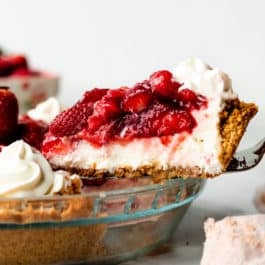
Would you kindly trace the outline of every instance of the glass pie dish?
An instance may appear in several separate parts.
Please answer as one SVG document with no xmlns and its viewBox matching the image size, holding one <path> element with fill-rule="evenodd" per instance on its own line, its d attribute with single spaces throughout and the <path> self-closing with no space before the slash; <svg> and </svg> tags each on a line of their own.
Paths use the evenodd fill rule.
<svg viewBox="0 0 265 265">
<path fill-rule="evenodd" d="M 72 264 L 115 264 L 149 252 L 168 240 L 177 227 L 180 221 L 191 203 L 200 193 L 206 181 L 199 179 L 189 179 L 175 178 L 159 184 L 152 183 L 150 178 L 128 179 L 122 179 L 118 181 L 114 179 L 109 179 L 102 185 L 85 186 L 83 194 L 79 195 L 15 199 L 0 199 L 0 206 L 0 265 L 7 265 L 25 264 L 29 265 Z"/>
</svg>

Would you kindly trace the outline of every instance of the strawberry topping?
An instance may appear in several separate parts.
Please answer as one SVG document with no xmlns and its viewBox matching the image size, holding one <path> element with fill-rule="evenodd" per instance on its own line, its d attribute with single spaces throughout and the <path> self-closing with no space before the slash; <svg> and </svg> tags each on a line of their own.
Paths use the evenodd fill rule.
<svg viewBox="0 0 265 265">
<path fill-rule="evenodd" d="M 181 84 L 173 80 L 173 78 L 172 73 L 166 70 L 161 70 L 163 71 L 158 71 L 154 73 L 150 76 L 150 84 L 152 88 L 152 91 L 158 95 L 166 98 L 174 96 Z"/>
<path fill-rule="evenodd" d="M 205 105 L 207 103 L 205 97 L 201 96 L 202 95 L 197 95 L 192 91 L 191 90 L 186 88 L 187 89 L 183 89 L 180 91 L 179 92 L 177 96 L 177 100 L 180 106 L 186 109 L 190 110 L 197 109 L 197 110 L 201 108 L 201 106 Z"/>
<path fill-rule="evenodd" d="M 95 88 L 95 89 L 88 91 L 86 91 L 83 97 L 80 101 L 80 103 L 93 103 L 99 100 L 107 93 L 108 89 L 101 89 Z"/>
<path fill-rule="evenodd" d="M 45 154 L 47 158 L 49 157 L 49 153 L 63 154 L 67 154 L 72 148 L 70 141 L 62 140 L 58 138 L 56 138 L 50 135 L 50 133 L 47 133 L 43 143 L 41 151 Z"/>
<path fill-rule="evenodd" d="M 182 110 L 176 110 L 164 113 L 159 117 L 158 117 L 154 123 L 156 122 L 156 125 L 153 126 L 157 128 L 158 132 L 156 133 L 160 136 L 173 135 L 171 134 L 179 133 L 183 131 L 191 132 L 194 127 L 195 127 L 196 123 L 195 119 L 192 116 L 189 112 Z"/>
<path fill-rule="evenodd" d="M 117 118 L 121 113 L 122 112 L 121 107 L 121 103 L 125 93 L 125 88 L 120 88 L 118 89 L 112 90 L 108 90 L 106 94 L 98 101 L 94 104 L 94 108 L 93 113 L 88 119 L 88 123 L 89 129 L 90 132 L 94 132 L 100 128 L 101 126 L 105 125 L 110 121 L 113 119 Z"/>
<path fill-rule="evenodd" d="M 68 136 L 73 135 L 77 133 L 87 126 L 87 121 L 88 117 L 92 114 L 93 108 L 93 104 L 91 103 L 85 104 L 79 103 L 70 108 L 71 109 L 66 110 L 56 117 L 53 122 L 50 126 L 50 130 L 54 135 L 61 136 Z"/>
<path fill-rule="evenodd" d="M 129 90 L 126 94 L 123 100 L 123 105 L 122 107 L 125 112 L 133 112 L 138 113 L 149 107 L 150 103 L 151 103 L 152 97 L 151 91 L 143 87 L 135 87 L 137 88 L 133 90 Z"/>
<path fill-rule="evenodd" d="M 100 146 L 111 141 L 127 141 L 134 138 L 149 137 L 162 137 L 184 132 L 189 133 L 196 127 L 197 123 L 193 116 L 193 112 L 207 107 L 207 100 L 204 96 L 197 94 L 193 91 L 187 88 L 181 89 L 182 84 L 174 80 L 172 73 L 163 69 L 151 75 L 149 79 L 137 84 L 131 88 L 125 87 L 117 89 L 94 89 L 89 91 L 84 94 L 83 98 L 72 107 L 61 114 L 56 118 L 50 126 L 50 133 L 52 139 L 58 137 L 69 136 L 72 142 L 82 139 L 87 141 L 97 146 Z M 48 139 L 45 143 L 49 143 Z"/>
</svg>

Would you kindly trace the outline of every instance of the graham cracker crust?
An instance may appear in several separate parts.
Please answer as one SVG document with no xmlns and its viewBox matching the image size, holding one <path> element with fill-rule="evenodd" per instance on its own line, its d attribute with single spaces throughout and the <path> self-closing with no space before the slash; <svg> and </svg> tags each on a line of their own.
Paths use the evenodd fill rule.
<svg viewBox="0 0 265 265">
<path fill-rule="evenodd" d="M 3 239 L 0 243 L 0 265 L 39 265 L 62 264 L 79 264 L 80 260 L 82 261 L 104 255 L 105 251 L 105 247 L 102 242 L 105 234 L 106 228 L 106 224 L 96 224 L 94 225 L 61 227 L 37 228 L 26 228 L 1 230 L 1 236 Z"/>
<path fill-rule="evenodd" d="M 1 223 L 8 223 L 25 224 L 35 222 L 65 221 L 83 218 L 85 218 L 92 215 L 93 209 L 93 200 L 88 197 L 80 195 L 76 195 L 75 197 L 67 196 L 62 197 L 58 195 L 58 200 L 55 200 L 53 196 L 51 200 L 47 197 L 42 200 L 35 201 L 33 200 L 24 200 L 19 199 L 11 200 L 1 200 L 0 205 L 0 217 Z"/>
<path fill-rule="evenodd" d="M 219 131 L 221 136 L 222 150 L 220 154 L 219 158 L 223 165 L 223 171 L 225 171 L 229 164 L 236 149 L 239 144 L 241 139 L 245 132 L 249 122 L 255 115 L 258 111 L 258 107 L 253 103 L 247 103 L 237 100 L 235 100 L 228 104 L 224 111 L 220 115 L 220 129 Z"/>
<path fill-rule="evenodd" d="M 219 157 L 219 159 L 222 165 L 222 170 L 215 174 L 211 174 L 198 167 L 170 167 L 165 170 L 155 164 L 141 167 L 134 169 L 130 167 L 118 168 L 110 173 L 108 170 L 91 168 L 86 169 L 73 167 L 62 168 L 55 165 L 52 165 L 54 169 L 63 169 L 83 176 L 99 178 L 112 176 L 130 178 L 137 178 L 143 176 L 151 176 L 154 182 L 162 182 L 164 179 L 173 178 L 180 176 L 184 178 L 192 177 L 205 178 L 210 178 L 219 175 L 225 171 L 228 166 L 237 147 L 244 133 L 251 118 L 257 113 L 258 109 L 256 105 L 252 103 L 245 103 L 237 99 L 227 102 L 226 103 L 226 107 L 220 114 L 220 118 L 219 131 L 221 139 L 221 151 Z"/>
<path fill-rule="evenodd" d="M 1 237 L 4 239 L 0 241 L 0 265 L 32 265 L 41 264 L 45 265 L 52 264 L 57 264 L 58 261 L 77 263 L 81 260 L 86 260 L 92 257 L 103 255 L 105 247 L 102 241 L 107 229 L 106 224 L 93 224 L 68 226 L 63 224 L 56 226 L 51 225 L 46 227 L 43 225 L 40 227 L 34 224 L 39 222 L 44 223 L 67 221 L 72 221 L 76 219 L 85 218 L 92 215 L 93 209 L 93 199 L 82 195 L 75 195 L 75 197 L 71 196 L 58 197 L 57 201 L 53 196 L 51 200 L 47 197 L 42 200 L 6 200 L 1 200 L 0 205 L 0 219 L 2 224 L 19 224 L 18 229 L 5 226 L 1 228 Z M 24 228 L 23 224 L 31 225 Z"/>
</svg>

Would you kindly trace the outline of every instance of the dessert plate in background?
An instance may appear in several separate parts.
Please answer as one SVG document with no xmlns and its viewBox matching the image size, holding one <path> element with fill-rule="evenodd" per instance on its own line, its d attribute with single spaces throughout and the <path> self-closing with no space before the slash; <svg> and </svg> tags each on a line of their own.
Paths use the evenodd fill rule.
<svg viewBox="0 0 265 265">
<path fill-rule="evenodd" d="M 19 109 L 20 113 L 24 113 L 28 110 L 34 107 L 39 103 L 47 99 L 47 98 L 56 96 L 58 92 L 59 82 L 59 78 L 57 75 L 53 74 L 43 71 L 39 71 L 30 67 L 28 59 L 25 55 L 21 54 L 6 54 L 0 51 L 0 87 L 10 87 L 12 91 L 16 94 L 19 102 Z"/>
</svg>

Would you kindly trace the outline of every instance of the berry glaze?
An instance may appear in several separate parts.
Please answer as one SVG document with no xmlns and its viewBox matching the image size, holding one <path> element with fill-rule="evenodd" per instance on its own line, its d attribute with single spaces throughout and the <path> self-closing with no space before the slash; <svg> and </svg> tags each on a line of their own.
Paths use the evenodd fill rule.
<svg viewBox="0 0 265 265">
<path fill-rule="evenodd" d="M 43 154 L 52 150 L 59 153 L 64 152 L 65 146 L 69 151 L 69 143 L 74 144 L 81 140 L 87 141 L 95 146 L 101 147 L 103 145 L 116 141 L 124 143 L 136 138 L 141 138 L 160 137 L 166 144 L 168 136 L 184 132 L 191 134 L 197 123 L 193 115 L 193 111 L 197 111 L 208 107 L 207 98 L 187 88 L 183 88 L 181 83 L 177 82 L 173 77 L 171 72 L 163 70 L 151 75 L 149 79 L 137 84 L 131 88 L 123 87 L 116 89 L 95 89 L 86 92 L 81 100 L 77 102 L 74 106 L 58 115 L 50 125 L 48 135 L 47 133 L 42 148 Z"/>
</svg>

